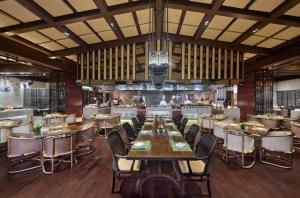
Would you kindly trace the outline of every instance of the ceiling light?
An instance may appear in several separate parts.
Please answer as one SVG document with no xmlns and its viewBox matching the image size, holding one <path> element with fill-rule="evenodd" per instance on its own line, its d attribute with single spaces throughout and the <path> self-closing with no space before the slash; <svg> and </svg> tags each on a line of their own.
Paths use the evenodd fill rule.
<svg viewBox="0 0 300 198">
<path fill-rule="evenodd" d="M 51 56 L 48 58 L 53 59 L 57 59 L 57 57 L 55 56 Z"/>
<path fill-rule="evenodd" d="M 110 22 L 112 23 L 110 23 L 111 27 L 114 27 L 114 23 Z"/>
<path fill-rule="evenodd" d="M 33 63 L 29 62 L 26 64 L 32 66 L 32 64 Z"/>
<path fill-rule="evenodd" d="M 254 29 L 253 32 L 254 33 L 258 31 L 258 29 Z"/>
<path fill-rule="evenodd" d="M 209 23 L 209 21 L 205 21 L 205 24 L 203 25 L 207 26 Z"/>
<path fill-rule="evenodd" d="M 68 32 L 64 32 L 63 34 L 68 37 L 69 37 L 70 34 Z"/>
</svg>

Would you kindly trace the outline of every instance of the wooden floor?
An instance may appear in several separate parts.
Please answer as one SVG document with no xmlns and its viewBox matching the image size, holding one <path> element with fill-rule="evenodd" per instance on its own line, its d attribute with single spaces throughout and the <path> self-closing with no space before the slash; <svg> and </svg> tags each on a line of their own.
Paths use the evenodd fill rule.
<svg viewBox="0 0 300 198">
<path fill-rule="evenodd" d="M 18 197 L 25 198 L 42 197 L 57 198 L 62 197 L 66 198 L 70 197 L 74 198 L 81 197 L 99 197 L 103 198 L 110 197 L 121 197 L 121 194 L 111 194 L 111 155 L 107 144 L 104 138 L 97 137 L 95 141 L 97 148 L 96 152 L 82 158 L 73 170 L 68 169 L 62 170 L 50 176 L 42 174 L 41 170 L 36 170 L 24 173 L 11 175 L 7 174 L 7 161 L 4 156 L 0 157 L 0 198 L 11 197 Z M 214 154 L 211 166 L 212 189 L 213 197 L 221 198 L 236 197 L 243 197 L 241 198 L 251 197 L 268 198 L 266 197 L 278 198 L 289 197 L 293 198 L 300 197 L 300 151 L 294 155 L 294 168 L 291 170 L 285 170 L 259 163 L 255 164 L 254 168 L 246 170 L 234 165 L 226 165 L 221 159 L 219 152 L 217 150 Z M 166 188 L 157 186 L 152 188 L 152 197 L 160 197 L 161 193 Z M 190 185 L 192 189 L 188 189 L 190 195 L 197 195 L 199 192 L 198 186 Z M 200 187 L 205 194 L 206 190 L 204 185 Z M 172 194 L 166 197 L 173 197 Z"/>
</svg>

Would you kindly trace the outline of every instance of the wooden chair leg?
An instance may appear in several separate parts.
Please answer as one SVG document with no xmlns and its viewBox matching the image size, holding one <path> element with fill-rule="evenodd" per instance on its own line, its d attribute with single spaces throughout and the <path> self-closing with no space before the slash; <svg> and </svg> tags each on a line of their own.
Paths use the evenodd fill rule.
<svg viewBox="0 0 300 198">
<path fill-rule="evenodd" d="M 55 173 L 54 172 L 54 157 L 52 157 L 51 160 L 51 174 Z"/>
<path fill-rule="evenodd" d="M 207 177 L 207 186 L 208 192 L 208 196 L 211 197 L 211 192 L 210 179 L 209 174 Z"/>
<path fill-rule="evenodd" d="M 113 172 L 112 181 L 112 186 L 111 193 L 114 193 L 115 183 L 115 174 Z"/>
</svg>

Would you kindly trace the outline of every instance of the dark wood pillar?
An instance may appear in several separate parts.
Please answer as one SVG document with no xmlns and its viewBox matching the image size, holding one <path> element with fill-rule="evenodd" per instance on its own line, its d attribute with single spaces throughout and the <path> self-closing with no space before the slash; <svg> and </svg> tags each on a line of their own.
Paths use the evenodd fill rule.
<svg viewBox="0 0 300 198">
<path fill-rule="evenodd" d="M 82 89 L 80 85 L 76 84 L 76 76 L 75 74 L 65 73 L 65 80 L 67 92 L 66 93 L 66 107 L 65 112 L 68 114 L 76 113 L 77 115 L 78 116 L 82 114 L 83 102 L 83 93 Z"/>
<path fill-rule="evenodd" d="M 244 83 L 238 86 L 237 102 L 240 109 L 241 116 L 241 120 L 246 120 L 247 118 L 247 114 L 254 114 L 255 110 L 255 72 L 253 72 L 245 74 L 244 79 Z"/>
</svg>

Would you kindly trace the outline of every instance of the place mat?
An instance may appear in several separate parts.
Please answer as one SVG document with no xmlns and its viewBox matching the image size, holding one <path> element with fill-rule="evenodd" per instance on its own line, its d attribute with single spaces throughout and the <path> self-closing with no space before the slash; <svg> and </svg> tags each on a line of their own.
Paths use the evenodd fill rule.
<svg viewBox="0 0 300 198">
<path fill-rule="evenodd" d="M 139 135 L 147 136 L 151 136 L 153 134 L 152 130 L 141 130 L 139 133 Z"/>
<path fill-rule="evenodd" d="M 170 127 L 175 127 L 175 124 L 173 123 L 166 123 L 165 126 Z"/>
<path fill-rule="evenodd" d="M 49 135 L 54 134 L 61 134 L 70 132 L 70 129 L 64 129 L 60 130 L 52 130 L 48 131 L 48 134 L 51 134 Z"/>
<path fill-rule="evenodd" d="M 133 145 L 131 146 L 131 150 L 134 151 L 150 151 L 151 149 L 151 142 L 149 141 L 134 141 Z M 141 143 L 141 145 L 144 144 L 144 146 L 140 146 Z"/>
<path fill-rule="evenodd" d="M 168 132 L 168 136 L 182 136 L 182 134 L 178 131 L 168 131 L 167 134 Z"/>
<path fill-rule="evenodd" d="M 171 145 L 173 151 L 192 151 L 189 145 L 185 142 L 178 142 L 170 141 L 170 145 Z M 182 145 L 182 147 L 178 147 L 180 146 Z"/>
</svg>

